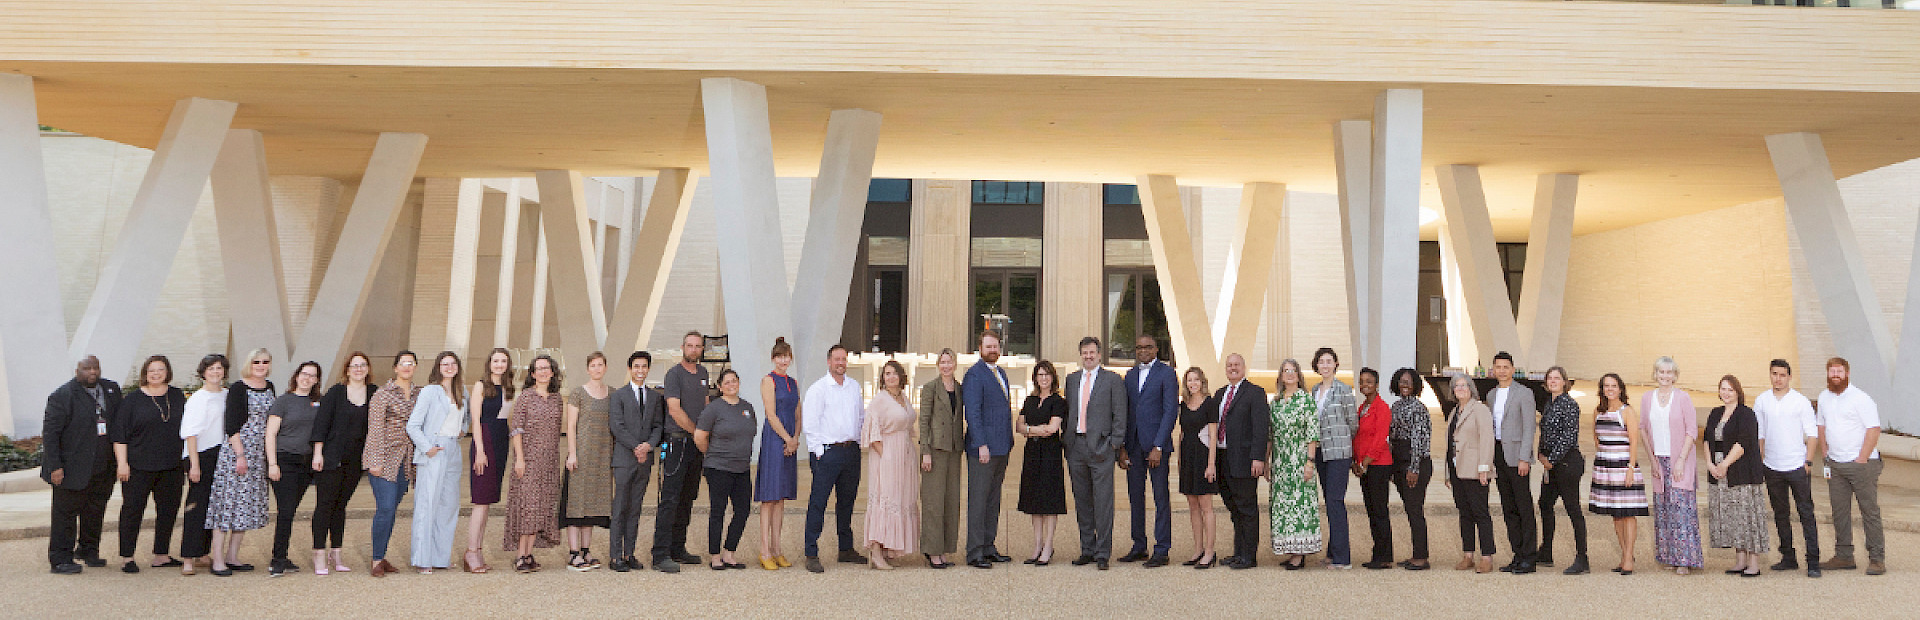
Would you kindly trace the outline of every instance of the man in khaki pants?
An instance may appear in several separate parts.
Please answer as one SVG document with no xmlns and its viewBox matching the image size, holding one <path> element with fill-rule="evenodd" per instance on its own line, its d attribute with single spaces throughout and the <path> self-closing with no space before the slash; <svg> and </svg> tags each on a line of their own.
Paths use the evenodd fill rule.
<svg viewBox="0 0 1920 620">
<path fill-rule="evenodd" d="M 1826 466 L 1829 471 L 1828 485 L 1835 533 L 1835 555 L 1820 565 L 1825 570 L 1850 570 L 1856 568 L 1852 538 L 1852 503 L 1857 497 L 1864 527 L 1869 562 L 1866 575 L 1885 574 L 1885 546 L 1881 515 L 1877 502 L 1877 481 L 1883 467 L 1876 446 L 1881 427 L 1876 404 L 1868 394 L 1849 383 L 1850 367 L 1845 359 L 1836 357 L 1827 362 L 1827 388 L 1819 394 L 1816 415 L 1821 445 L 1825 446 Z"/>
</svg>

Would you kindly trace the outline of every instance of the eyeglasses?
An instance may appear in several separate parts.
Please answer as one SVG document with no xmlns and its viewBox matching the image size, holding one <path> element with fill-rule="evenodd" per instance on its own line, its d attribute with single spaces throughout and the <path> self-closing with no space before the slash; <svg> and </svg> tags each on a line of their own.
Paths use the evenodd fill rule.
<svg viewBox="0 0 1920 620">
<path fill-rule="evenodd" d="M 1137 345 L 1133 348 L 1136 350 L 1146 350 L 1153 349 L 1157 348 L 1156 345 Z"/>
<path fill-rule="evenodd" d="M 271 360 L 252 360 L 251 364 L 256 366 L 261 365 L 267 365 L 271 364 Z"/>
</svg>

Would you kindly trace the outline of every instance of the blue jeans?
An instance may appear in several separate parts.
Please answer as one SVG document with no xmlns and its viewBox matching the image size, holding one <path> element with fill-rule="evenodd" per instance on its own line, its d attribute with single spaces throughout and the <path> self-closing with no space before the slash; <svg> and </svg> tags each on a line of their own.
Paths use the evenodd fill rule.
<svg viewBox="0 0 1920 620">
<path fill-rule="evenodd" d="M 1317 474 L 1322 488 L 1328 524 L 1326 536 L 1327 546 L 1327 558 L 1332 564 L 1351 565 L 1349 541 L 1347 507 L 1344 500 L 1350 478 L 1351 458 L 1316 461 Z"/>
<path fill-rule="evenodd" d="M 818 557 L 818 540 L 824 528 L 826 505 L 830 493 L 835 496 L 836 531 L 840 550 L 852 550 L 855 545 L 852 523 L 853 511 L 861 469 L 861 450 L 856 445 L 829 445 L 821 456 L 810 456 L 812 481 L 805 521 L 805 557 Z"/>
<path fill-rule="evenodd" d="M 397 481 L 390 481 L 368 473 L 369 484 L 374 495 L 376 504 L 372 525 L 372 560 L 377 561 L 385 559 L 390 537 L 394 528 L 396 510 L 407 489 L 407 481 L 404 465 L 397 477 Z"/>
</svg>

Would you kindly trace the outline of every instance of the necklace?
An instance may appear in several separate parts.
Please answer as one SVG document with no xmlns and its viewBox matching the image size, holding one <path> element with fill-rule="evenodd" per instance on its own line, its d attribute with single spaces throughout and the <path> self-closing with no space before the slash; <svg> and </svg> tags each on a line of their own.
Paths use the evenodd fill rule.
<svg viewBox="0 0 1920 620">
<path fill-rule="evenodd" d="M 158 397 L 148 394 L 149 398 L 153 402 L 155 406 L 161 410 L 161 418 L 162 422 L 170 422 L 170 402 L 162 397 Z"/>
</svg>

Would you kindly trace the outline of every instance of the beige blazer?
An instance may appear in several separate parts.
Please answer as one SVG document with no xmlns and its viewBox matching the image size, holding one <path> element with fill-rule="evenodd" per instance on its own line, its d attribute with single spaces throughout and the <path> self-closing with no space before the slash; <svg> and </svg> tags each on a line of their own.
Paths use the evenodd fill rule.
<svg viewBox="0 0 1920 620">
<path fill-rule="evenodd" d="M 1449 422 L 1449 437 L 1456 479 L 1474 479 L 1479 472 L 1491 471 L 1494 459 L 1495 439 L 1491 410 L 1482 402 L 1474 400 L 1457 407 Z"/>
</svg>

